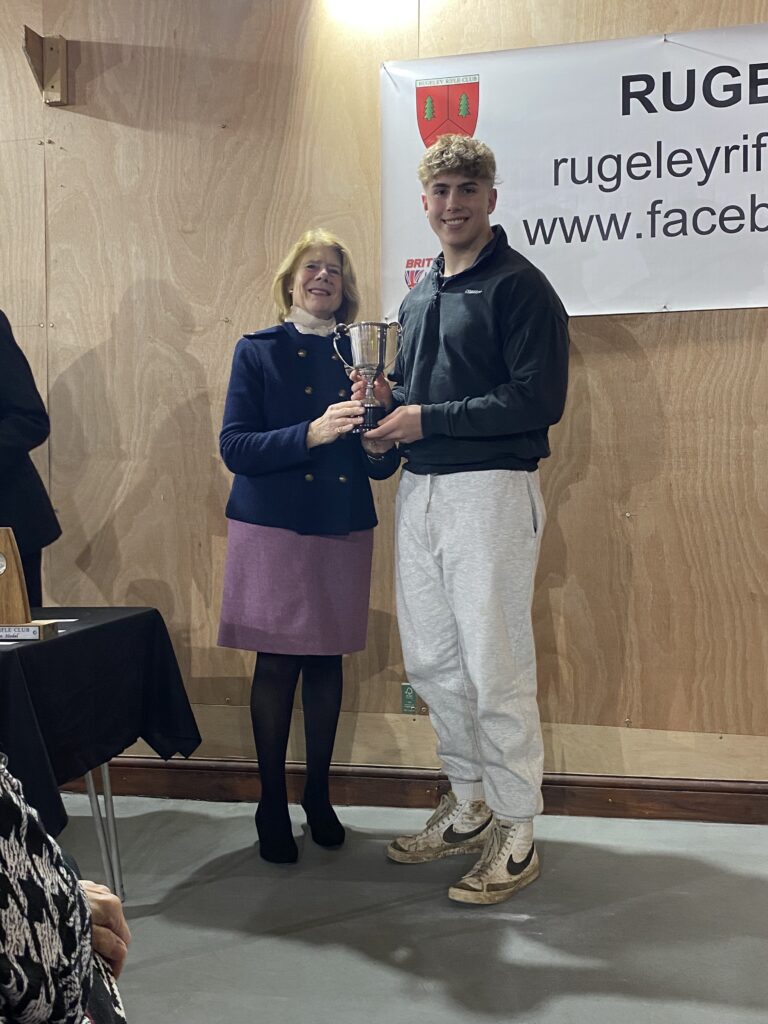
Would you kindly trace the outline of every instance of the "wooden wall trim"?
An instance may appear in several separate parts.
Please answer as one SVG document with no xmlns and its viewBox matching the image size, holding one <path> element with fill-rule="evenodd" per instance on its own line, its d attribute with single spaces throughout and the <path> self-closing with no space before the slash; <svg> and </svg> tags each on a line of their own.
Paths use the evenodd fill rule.
<svg viewBox="0 0 768 1024">
<path fill-rule="evenodd" d="M 545 773 L 543 788 L 545 813 L 563 815 L 681 820 L 734 823 L 768 824 L 768 782 L 638 778 Z M 114 794 L 219 801 L 257 801 L 259 789 L 258 764 L 254 761 L 179 759 L 163 762 L 155 758 L 121 756 L 112 761 L 109 769 Z M 448 787 L 447 779 L 438 770 L 355 766 L 333 766 L 331 782 L 332 799 L 339 805 L 434 807 Z M 288 797 L 297 803 L 303 790 L 304 768 L 299 765 L 288 765 Z M 72 792 L 84 790 L 81 780 L 64 787 Z"/>
<path fill-rule="evenodd" d="M 542 726 L 545 771 L 569 776 L 611 776 L 619 778 L 723 779 L 747 781 L 768 781 L 768 728 L 763 735 L 684 732 L 633 727 L 544 722 Z M 400 766 L 418 770 L 440 770 L 435 734 L 428 716 L 366 710 L 341 712 L 334 750 L 335 762 L 350 765 Z M 246 696 L 244 705 L 207 705 L 193 702 L 193 709 L 204 740 L 193 756 L 204 760 L 249 761 L 254 757 L 253 734 Z M 301 763 L 306 760 L 303 711 L 296 709 L 288 745 L 287 761 Z M 156 757 L 148 743 L 140 739 L 123 753 L 130 756 Z"/>
</svg>

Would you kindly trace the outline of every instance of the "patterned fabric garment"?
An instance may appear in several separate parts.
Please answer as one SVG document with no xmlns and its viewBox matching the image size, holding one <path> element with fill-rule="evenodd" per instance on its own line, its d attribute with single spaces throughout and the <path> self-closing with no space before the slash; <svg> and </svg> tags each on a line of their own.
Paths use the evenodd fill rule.
<svg viewBox="0 0 768 1024">
<path fill-rule="evenodd" d="M 94 966 L 93 975 L 93 984 L 85 1015 L 82 1024 L 127 1024 L 119 992 L 114 976 L 107 962 L 98 953 L 94 952 L 93 959 Z"/>
<path fill-rule="evenodd" d="M 59 847 L 46 833 L 36 814 L 25 802 L 20 784 L 5 769 L 5 757 L 0 753 L 0 1021 L 16 1024 L 80 1024 L 88 1019 L 85 1008 L 91 989 L 92 954 L 89 906 L 77 879 L 63 861 Z"/>
</svg>

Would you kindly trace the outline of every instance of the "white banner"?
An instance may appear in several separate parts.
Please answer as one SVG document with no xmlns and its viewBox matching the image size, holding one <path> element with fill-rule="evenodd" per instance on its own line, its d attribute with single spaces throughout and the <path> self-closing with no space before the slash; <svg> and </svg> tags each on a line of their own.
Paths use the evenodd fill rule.
<svg viewBox="0 0 768 1024">
<path fill-rule="evenodd" d="M 768 25 L 756 25 L 667 36 L 387 63 L 382 66 L 382 290 L 385 315 L 394 317 L 403 296 L 441 248 L 423 216 L 416 168 L 426 145 L 445 132 L 460 132 L 486 141 L 495 152 L 500 180 L 498 205 L 491 222 L 503 224 L 511 244 L 547 274 L 571 315 L 757 306 L 768 305 Z"/>
</svg>

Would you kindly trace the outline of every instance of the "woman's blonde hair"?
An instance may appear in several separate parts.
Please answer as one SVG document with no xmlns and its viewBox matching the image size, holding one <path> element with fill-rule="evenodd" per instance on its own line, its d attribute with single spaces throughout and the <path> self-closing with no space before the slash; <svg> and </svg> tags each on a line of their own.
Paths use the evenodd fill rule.
<svg viewBox="0 0 768 1024">
<path fill-rule="evenodd" d="M 460 174 L 479 181 L 486 181 L 493 187 L 496 183 L 496 161 L 492 150 L 484 143 L 476 139 L 456 134 L 447 134 L 441 136 L 423 155 L 418 167 L 419 180 L 424 188 L 441 174 L 452 173 Z"/>
<path fill-rule="evenodd" d="M 335 315 L 338 322 L 351 323 L 357 318 L 360 302 L 356 276 L 349 251 L 344 243 L 334 234 L 323 228 L 312 228 L 303 233 L 290 249 L 280 265 L 273 282 L 272 291 L 280 322 L 284 321 L 289 314 L 292 304 L 291 293 L 293 282 L 298 267 L 307 250 L 321 246 L 333 248 L 339 256 L 342 272 L 342 302 Z"/>
</svg>

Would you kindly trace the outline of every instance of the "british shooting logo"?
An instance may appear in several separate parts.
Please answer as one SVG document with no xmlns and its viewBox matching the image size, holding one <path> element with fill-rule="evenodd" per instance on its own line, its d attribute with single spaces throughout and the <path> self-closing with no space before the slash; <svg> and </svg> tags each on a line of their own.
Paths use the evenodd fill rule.
<svg viewBox="0 0 768 1024">
<path fill-rule="evenodd" d="M 479 101 L 479 75 L 416 80 L 416 103 L 418 127 L 425 146 L 429 147 L 443 134 L 473 135 L 477 124 Z"/>
<path fill-rule="evenodd" d="M 428 271 L 433 261 L 433 257 L 416 258 L 412 257 L 407 259 L 404 274 L 405 282 L 409 290 L 416 286 Z"/>
</svg>

